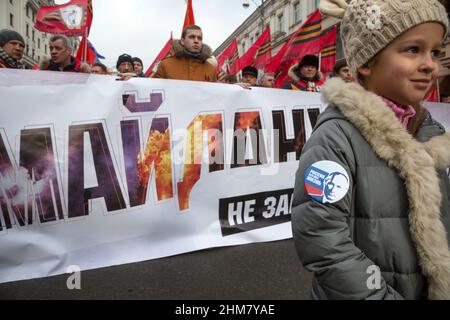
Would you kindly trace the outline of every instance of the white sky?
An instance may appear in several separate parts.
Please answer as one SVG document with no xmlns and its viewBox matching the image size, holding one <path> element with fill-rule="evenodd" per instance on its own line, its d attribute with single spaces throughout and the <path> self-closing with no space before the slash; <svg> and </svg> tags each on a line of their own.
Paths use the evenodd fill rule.
<svg viewBox="0 0 450 320">
<path fill-rule="evenodd" d="M 123 53 L 127 53 L 131 55 L 140 57 L 144 63 L 144 71 L 149 67 L 169 38 L 172 30 L 175 38 L 180 38 L 186 10 L 186 0 L 93 0 L 94 16 L 91 32 L 89 39 L 100 54 L 107 58 L 101 61 L 109 67 L 115 66 L 117 57 Z M 193 0 L 193 5 L 196 24 L 202 27 L 204 35 L 204 42 L 214 50 L 257 8 L 250 0 L 250 8 L 244 9 L 242 5 L 243 0 Z M 57 5 L 66 3 L 70 0 L 56 0 Z M 255 0 L 257 4 L 261 0 Z"/>
</svg>

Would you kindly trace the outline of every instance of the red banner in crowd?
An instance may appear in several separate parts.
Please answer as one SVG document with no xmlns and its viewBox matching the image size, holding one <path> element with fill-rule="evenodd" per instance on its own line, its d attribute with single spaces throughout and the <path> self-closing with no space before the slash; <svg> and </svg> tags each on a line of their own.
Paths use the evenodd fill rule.
<svg viewBox="0 0 450 320">
<path fill-rule="evenodd" d="M 318 9 L 316 10 L 300 28 L 297 32 L 295 32 L 289 41 L 288 47 L 285 54 L 281 60 L 278 73 L 279 74 L 276 80 L 276 87 L 281 88 L 285 83 L 289 81 L 288 74 L 289 68 L 294 64 L 298 62 L 307 54 L 319 54 L 321 46 L 321 39 L 322 25 L 321 23 L 322 17 Z"/>
<path fill-rule="evenodd" d="M 96 55 L 94 51 L 89 49 L 87 42 L 89 41 L 85 38 L 87 37 L 82 37 L 76 56 L 77 60 L 83 61 L 91 65 L 95 63 Z"/>
<path fill-rule="evenodd" d="M 425 101 L 432 102 L 440 102 L 440 95 L 438 85 L 436 81 L 436 84 L 433 89 L 429 92 L 425 99 Z"/>
<path fill-rule="evenodd" d="M 333 26 L 332 30 L 322 36 L 321 41 L 321 71 L 324 77 L 333 72 L 333 68 L 336 62 L 336 50 L 337 28 Z"/>
<path fill-rule="evenodd" d="M 184 24 L 183 27 L 183 31 L 187 26 L 191 25 L 193 25 L 195 24 L 195 20 L 192 3 L 192 0 L 187 0 L 187 7 Z"/>
<path fill-rule="evenodd" d="M 82 37 L 82 39 L 77 52 L 76 58 L 79 60 L 89 64 L 89 65 L 93 65 L 94 63 L 98 62 L 99 59 L 106 59 L 102 55 L 98 53 L 92 44 L 86 37 Z"/>
<path fill-rule="evenodd" d="M 48 33 L 57 34 L 63 34 L 69 36 L 85 36 L 89 34 L 93 18 L 93 13 L 92 0 L 72 0 L 66 4 L 53 6 L 43 6 L 39 9 L 36 20 L 35 27 L 37 30 Z"/>
<path fill-rule="evenodd" d="M 266 68 L 266 72 L 275 73 L 276 73 L 280 65 L 283 58 L 286 53 L 290 43 L 288 40 L 274 57 L 273 56 L 270 63 Z"/>
<path fill-rule="evenodd" d="M 145 74 L 145 77 L 152 77 L 155 75 L 160 62 L 164 59 L 172 55 L 173 55 L 172 45 L 173 37 L 171 33 L 171 36 L 169 40 L 166 44 L 153 62 L 148 69 Z"/>
<path fill-rule="evenodd" d="M 237 41 L 235 38 L 233 41 L 224 51 L 217 59 L 218 63 L 218 73 L 222 72 L 228 75 L 234 75 L 238 73 L 240 69 L 240 67 Z"/>
<path fill-rule="evenodd" d="M 262 34 L 244 55 L 240 59 L 239 63 L 241 69 L 242 69 L 248 66 L 253 66 L 260 70 L 265 70 L 266 65 L 270 64 L 272 47 L 271 44 L 270 27 L 268 26 Z"/>
</svg>

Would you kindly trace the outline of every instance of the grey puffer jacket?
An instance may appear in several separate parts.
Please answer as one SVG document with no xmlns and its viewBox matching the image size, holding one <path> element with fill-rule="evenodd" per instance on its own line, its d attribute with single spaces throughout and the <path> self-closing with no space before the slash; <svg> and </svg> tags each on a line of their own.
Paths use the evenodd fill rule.
<svg viewBox="0 0 450 320">
<path fill-rule="evenodd" d="M 323 88 L 324 97 L 331 104 L 321 116 L 312 136 L 304 148 L 296 178 L 293 204 L 292 225 L 297 252 L 305 268 L 314 274 L 312 295 L 314 299 L 450 299 L 450 253 L 449 249 L 450 213 L 449 202 L 450 184 L 445 170 L 450 164 L 450 134 L 445 133 L 444 128 L 430 118 L 424 121 L 415 140 L 404 128 L 382 99 L 354 83 L 347 84 L 339 79 L 331 79 Z M 344 198 L 336 203 L 323 203 L 312 198 L 305 189 L 305 173 L 312 165 L 325 160 L 331 161 L 345 168 L 349 178 L 349 188 Z M 377 266 L 381 272 L 379 287 L 372 281 L 375 274 L 371 266 Z"/>
</svg>

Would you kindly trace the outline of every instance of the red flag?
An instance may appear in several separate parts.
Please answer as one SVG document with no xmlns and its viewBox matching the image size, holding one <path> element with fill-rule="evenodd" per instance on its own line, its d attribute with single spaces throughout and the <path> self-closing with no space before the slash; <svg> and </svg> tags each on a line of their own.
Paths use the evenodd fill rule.
<svg viewBox="0 0 450 320">
<path fill-rule="evenodd" d="M 310 16 L 300 28 L 293 35 L 289 41 L 289 44 L 285 54 L 281 60 L 279 68 L 279 74 L 276 80 L 276 87 L 281 88 L 285 83 L 289 81 L 288 76 L 289 68 L 294 64 L 300 61 L 303 56 L 310 54 L 318 54 L 320 51 L 320 43 L 322 27 L 321 26 L 321 21 L 322 17 L 318 9 L 310 15 Z"/>
<path fill-rule="evenodd" d="M 82 39 L 77 52 L 76 57 L 79 60 L 89 64 L 90 65 L 92 65 L 98 61 L 98 59 L 105 59 L 102 55 L 98 53 L 92 44 L 86 37 L 82 37 Z"/>
<path fill-rule="evenodd" d="M 272 50 L 271 44 L 270 27 L 268 26 L 263 33 L 249 49 L 239 60 L 240 67 L 241 69 L 251 65 L 260 70 L 264 70 L 266 65 L 270 64 L 271 56 L 271 48 Z"/>
<path fill-rule="evenodd" d="M 63 34 L 67 36 L 88 36 L 89 34 L 93 18 L 93 13 L 92 0 L 71 0 L 69 3 L 61 5 L 51 6 L 43 6 L 38 10 L 35 26 L 36 29 L 46 33 L 59 34 Z"/>
<path fill-rule="evenodd" d="M 183 31 L 187 26 L 191 25 L 194 25 L 195 23 L 194 13 L 193 11 L 192 0 L 187 0 L 187 7 L 184 24 L 183 27 Z"/>
<path fill-rule="evenodd" d="M 323 35 L 321 39 L 321 71 L 324 77 L 333 72 L 333 68 L 336 62 L 336 49 L 337 29 L 335 26 L 331 31 Z"/>
<path fill-rule="evenodd" d="M 436 84 L 433 89 L 429 92 L 425 99 L 425 101 L 432 102 L 440 102 L 440 96 L 438 87 L 436 82 Z"/>
<path fill-rule="evenodd" d="M 288 40 L 273 58 L 272 58 L 270 63 L 266 68 L 266 72 L 272 73 L 276 73 L 281 63 L 282 59 L 284 56 L 285 55 L 290 43 Z"/>
<path fill-rule="evenodd" d="M 173 37 L 171 33 L 171 36 L 169 40 L 166 44 L 153 62 L 148 69 L 145 74 L 145 77 L 153 77 L 156 73 L 160 62 L 164 59 L 168 57 L 173 55 L 173 51 L 172 46 Z"/>
<path fill-rule="evenodd" d="M 218 64 L 218 73 L 222 72 L 229 75 L 234 75 L 238 73 L 240 69 L 239 61 L 238 46 L 235 38 L 228 48 L 224 50 L 222 54 L 217 58 Z"/>
</svg>

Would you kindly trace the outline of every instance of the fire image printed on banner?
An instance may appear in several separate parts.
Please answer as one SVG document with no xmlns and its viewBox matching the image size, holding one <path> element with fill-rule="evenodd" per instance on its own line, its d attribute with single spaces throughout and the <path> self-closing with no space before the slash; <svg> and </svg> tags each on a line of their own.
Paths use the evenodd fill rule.
<svg viewBox="0 0 450 320">
<path fill-rule="evenodd" d="M 119 185 L 119 177 L 115 168 L 116 156 L 110 151 L 105 123 L 96 123 L 73 125 L 68 128 L 68 190 L 67 219 L 89 216 L 89 203 L 91 199 L 104 198 L 108 213 L 144 205 L 147 201 L 150 177 L 154 171 L 157 200 L 162 201 L 178 198 L 178 207 L 181 212 L 188 210 L 191 191 L 200 178 L 203 161 L 203 133 L 207 133 L 209 160 L 207 164 L 210 173 L 225 170 L 223 114 L 198 115 L 190 124 L 186 130 L 189 136 L 185 148 L 184 172 L 182 181 L 176 183 L 175 194 L 172 167 L 170 117 L 153 117 L 144 150 L 141 149 L 139 120 L 122 120 L 120 126 L 128 196 L 123 193 Z M 19 228 L 33 224 L 33 217 L 36 213 L 40 223 L 45 223 L 63 220 L 65 210 L 58 175 L 60 169 L 55 164 L 60 162 L 54 149 L 52 131 L 49 127 L 36 129 L 23 129 L 20 134 L 20 169 L 14 161 L 4 131 L 0 136 L 0 174 L 5 196 L 0 197 L 4 226 L 9 230 L 16 221 Z M 219 200 L 220 219 L 224 235 L 235 233 L 289 221 L 292 193 L 292 189 Z M 264 165 L 268 163 L 268 159 L 260 112 L 236 112 L 233 131 L 232 158 L 230 169 Z M 297 161 L 306 140 L 304 110 L 292 110 L 293 126 L 298 135 L 293 139 L 288 139 L 285 130 L 285 111 L 272 111 L 276 155 L 272 158 L 277 162 L 286 162 L 288 153 L 294 153 Z M 150 93 L 150 102 L 136 102 L 136 94 L 123 94 L 123 106 L 131 113 L 156 112 L 164 102 L 162 93 Z M 86 134 L 89 138 L 98 186 L 85 189 L 84 168 Z M 321 110 L 315 108 L 307 110 L 313 127 Z M 254 159 L 246 159 L 247 139 L 251 139 Z"/>
</svg>

